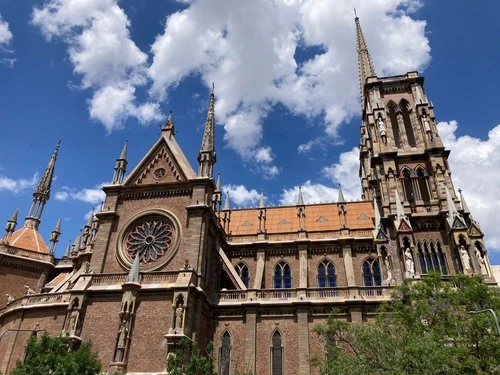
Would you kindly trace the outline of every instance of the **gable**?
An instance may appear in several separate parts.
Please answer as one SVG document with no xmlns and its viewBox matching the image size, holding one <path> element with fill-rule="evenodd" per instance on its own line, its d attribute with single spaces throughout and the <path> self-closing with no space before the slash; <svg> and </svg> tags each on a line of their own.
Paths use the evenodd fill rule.
<svg viewBox="0 0 500 375">
<path fill-rule="evenodd" d="M 195 177 L 194 171 L 187 161 L 184 155 L 176 143 L 170 142 L 163 137 L 161 137 L 126 179 L 124 186 L 135 186 L 184 182 L 191 178 Z"/>
<path fill-rule="evenodd" d="M 398 231 L 403 232 L 407 232 L 412 231 L 412 229 L 410 225 L 405 221 L 407 220 L 402 220 L 399 226 Z"/>
<path fill-rule="evenodd" d="M 472 222 L 469 228 L 468 232 L 469 236 L 476 237 L 482 237 L 483 235 L 482 231 L 476 223 Z"/>
<path fill-rule="evenodd" d="M 454 217 L 452 228 L 459 229 L 466 229 L 466 226 L 464 222 L 457 216 Z"/>
</svg>

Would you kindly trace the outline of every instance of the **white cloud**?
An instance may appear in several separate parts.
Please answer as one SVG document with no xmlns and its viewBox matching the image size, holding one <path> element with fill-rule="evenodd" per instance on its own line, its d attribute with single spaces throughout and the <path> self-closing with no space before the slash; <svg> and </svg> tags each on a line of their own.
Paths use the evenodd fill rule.
<svg viewBox="0 0 500 375">
<path fill-rule="evenodd" d="M 341 185 L 345 198 L 349 200 L 358 200 L 361 196 L 361 191 L 359 175 L 359 149 L 356 147 L 348 151 L 340 154 L 339 162 L 323 168 L 323 175 L 328 178 L 333 182 Z"/>
<path fill-rule="evenodd" d="M 268 147 L 263 142 L 263 121 L 274 104 L 280 103 L 293 113 L 307 117 L 321 116 L 326 134 L 336 139 L 339 125 L 359 112 L 359 85 L 357 81 L 357 62 L 354 26 L 352 9 L 357 7 L 378 75 L 400 73 L 425 67 L 430 59 L 430 50 L 425 33 L 425 21 L 412 20 L 409 15 L 422 4 L 416 0 L 363 1 L 357 0 L 305 0 L 301 1 L 275 0 L 257 0 L 250 2 L 238 2 L 226 0 L 214 0 L 209 2 L 192 2 L 188 8 L 167 17 L 164 33 L 157 36 L 151 48 L 153 62 L 149 69 L 149 75 L 153 81 L 151 93 L 163 99 L 169 89 L 191 74 L 199 74 L 207 86 L 216 81 L 216 110 L 218 122 L 223 123 L 226 132 L 224 138 L 228 145 L 246 160 L 252 160 L 259 164 L 271 163 L 258 151 Z M 316 55 L 303 62 L 297 58 L 297 52 L 308 48 L 315 48 Z M 305 152 L 312 145 L 305 143 L 298 152 Z"/>
<path fill-rule="evenodd" d="M 491 250 L 500 251 L 500 237 L 497 226 L 497 215 L 500 210 L 500 198 L 498 193 L 500 184 L 500 140 L 500 124 L 489 131 L 487 140 L 483 140 L 466 135 L 457 137 L 456 133 L 458 126 L 457 121 L 437 123 L 439 133 L 446 148 L 451 150 L 449 162 L 455 189 L 461 188 L 472 215 L 481 225 L 487 245 Z"/>
<path fill-rule="evenodd" d="M 305 183 L 300 186 L 304 203 L 307 204 L 325 202 L 330 202 L 337 201 L 338 197 L 338 189 L 334 188 L 318 183 L 312 183 L 309 179 Z M 285 205 L 296 205 L 298 201 L 299 186 L 295 186 L 292 188 L 283 190 L 280 200 L 280 204 Z"/>
<path fill-rule="evenodd" d="M 1 15 L 0 16 L 0 47 L 5 47 L 5 46 L 10 44 L 13 38 L 13 35 L 9 28 L 9 26 L 8 22 L 3 19 Z"/>
<path fill-rule="evenodd" d="M 243 185 L 234 185 L 230 184 L 228 185 L 223 185 L 222 189 L 224 193 L 229 192 L 229 196 L 231 208 L 235 205 L 242 206 L 256 205 L 258 202 L 261 194 L 254 189 L 249 190 Z"/>
<path fill-rule="evenodd" d="M 104 183 L 91 188 L 85 188 L 78 191 L 75 189 L 70 188 L 66 186 L 63 186 L 61 191 L 56 192 L 54 196 L 55 199 L 60 201 L 73 200 L 77 200 L 95 205 L 104 201 L 105 199 L 105 194 L 101 187 L 105 185 Z"/>
<path fill-rule="evenodd" d="M 81 89 L 93 89 L 94 95 L 89 101 L 89 110 L 91 118 L 101 121 L 109 131 L 121 127 L 123 122 L 129 117 L 136 117 L 142 123 L 160 119 L 159 107 L 147 102 L 147 107 L 135 104 L 136 98 L 134 94 L 136 87 L 147 84 L 147 55 L 141 51 L 130 37 L 129 29 L 130 22 L 123 10 L 117 5 L 116 0 L 51 0 L 42 7 L 33 9 L 32 23 L 40 28 L 43 34 L 49 41 L 55 37 L 61 38 L 67 43 L 69 56 L 74 68 L 74 72 L 81 77 Z"/>
<path fill-rule="evenodd" d="M 14 179 L 4 176 L 0 176 L 0 191 L 8 191 L 16 194 L 26 189 L 33 188 L 36 186 L 38 178 L 38 174 L 34 174 L 34 176 L 30 179 Z"/>
</svg>

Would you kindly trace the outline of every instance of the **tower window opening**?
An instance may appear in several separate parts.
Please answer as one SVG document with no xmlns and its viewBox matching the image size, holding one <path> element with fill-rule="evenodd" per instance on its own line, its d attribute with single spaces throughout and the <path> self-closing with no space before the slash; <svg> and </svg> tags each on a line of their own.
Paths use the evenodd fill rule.
<svg viewBox="0 0 500 375">
<path fill-rule="evenodd" d="M 411 147 L 415 147 L 416 143 L 414 134 L 411 122 L 410 113 L 410 108 L 409 103 L 404 100 L 400 103 L 400 105 L 402 109 L 402 115 L 406 134 L 408 142 L 408 143 Z"/>
<path fill-rule="evenodd" d="M 396 106 L 392 103 L 393 105 L 389 107 L 389 116 L 391 124 L 394 140 L 395 146 L 399 148 L 402 146 L 400 138 L 398 121 L 396 111 Z"/>
<path fill-rule="evenodd" d="M 378 260 L 372 258 L 368 258 L 363 264 L 363 280 L 365 286 L 381 286 L 381 275 L 380 268 Z"/>
<path fill-rule="evenodd" d="M 227 331 L 223 334 L 222 339 L 222 341 L 220 351 L 220 374 L 223 375 L 229 375 L 230 373 L 230 368 L 231 346 L 231 338 L 228 332 Z"/>
<path fill-rule="evenodd" d="M 336 278 L 334 265 L 328 260 L 323 260 L 318 267 L 318 286 L 321 288 L 332 287 L 336 287 Z"/>
<path fill-rule="evenodd" d="M 422 168 L 418 168 L 417 171 L 417 177 L 419 193 L 420 193 L 420 198 L 426 203 L 430 202 L 430 197 L 428 183 L 428 177 Z"/>
</svg>

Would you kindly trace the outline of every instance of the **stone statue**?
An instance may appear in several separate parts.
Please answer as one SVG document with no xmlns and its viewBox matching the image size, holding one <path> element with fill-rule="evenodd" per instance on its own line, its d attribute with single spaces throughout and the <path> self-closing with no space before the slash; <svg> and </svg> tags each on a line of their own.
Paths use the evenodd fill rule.
<svg viewBox="0 0 500 375">
<path fill-rule="evenodd" d="M 7 300 L 7 304 L 13 303 L 12 302 L 16 299 L 9 294 L 6 294 Z"/>
<path fill-rule="evenodd" d="M 182 329 L 183 317 L 184 312 L 184 308 L 182 304 L 179 304 L 175 311 L 176 318 L 175 323 L 175 329 Z"/>
<path fill-rule="evenodd" d="M 78 308 L 74 307 L 70 314 L 70 319 L 68 328 L 70 335 L 75 335 L 76 330 L 77 330 L 79 314 Z"/>
<path fill-rule="evenodd" d="M 422 114 L 422 120 L 424 128 L 424 130 L 430 140 L 432 140 L 432 132 L 430 120 L 426 113 Z"/>
<path fill-rule="evenodd" d="M 480 268 L 481 275 L 488 276 L 489 276 L 487 268 L 486 261 L 480 250 L 476 247 L 475 250 L 475 255 L 477 259 L 478 264 Z"/>
<path fill-rule="evenodd" d="M 379 114 L 377 121 L 377 125 L 378 129 L 381 139 L 385 145 L 387 142 L 386 133 L 386 129 L 385 124 L 383 120 L 381 115 Z"/>
<path fill-rule="evenodd" d="M 35 291 L 28 286 L 29 285 L 24 285 L 24 287 L 26 291 L 25 295 L 31 295 L 35 294 Z"/>
<path fill-rule="evenodd" d="M 409 278 L 413 278 L 415 274 L 415 271 L 413 258 L 410 249 L 407 247 L 404 252 L 405 265 L 406 271 L 406 277 Z"/>
<path fill-rule="evenodd" d="M 391 255 L 387 253 L 384 258 L 384 262 L 387 272 L 387 281 L 389 282 L 393 279 L 392 270 L 392 260 Z"/>
<path fill-rule="evenodd" d="M 461 245 L 459 250 L 462 263 L 464 272 L 464 274 L 469 273 L 470 267 L 470 259 L 469 255 L 467 251 L 463 245 Z"/>
</svg>

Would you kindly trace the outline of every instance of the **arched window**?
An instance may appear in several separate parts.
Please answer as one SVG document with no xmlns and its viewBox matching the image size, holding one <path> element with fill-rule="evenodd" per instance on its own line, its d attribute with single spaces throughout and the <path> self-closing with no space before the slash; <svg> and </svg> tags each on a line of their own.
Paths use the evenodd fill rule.
<svg viewBox="0 0 500 375">
<path fill-rule="evenodd" d="M 417 175 L 418 187 L 420 194 L 421 199 L 426 203 L 430 201 L 430 196 L 428 186 L 428 176 L 424 169 L 422 168 L 418 168 L 417 171 Z"/>
<path fill-rule="evenodd" d="M 414 135 L 410 117 L 410 107 L 409 103 L 405 100 L 400 101 L 400 106 L 402 110 L 403 122 L 404 122 L 405 130 L 409 146 L 415 147 L 416 145 L 415 137 Z"/>
<path fill-rule="evenodd" d="M 398 122 L 397 118 L 396 107 L 396 105 L 392 102 L 388 104 L 389 108 L 389 116 L 394 139 L 395 146 L 399 148 L 401 145 L 399 130 Z"/>
<path fill-rule="evenodd" d="M 250 276 L 249 271 L 247 265 L 242 262 L 238 263 L 235 268 L 242 281 L 247 288 L 249 286 L 249 282 Z"/>
<path fill-rule="evenodd" d="M 372 258 L 368 258 L 363 264 L 363 278 L 365 286 L 381 286 L 381 276 L 379 264 L 378 260 Z"/>
<path fill-rule="evenodd" d="M 319 264 L 318 269 L 318 285 L 320 288 L 331 287 L 336 287 L 336 282 L 335 269 L 333 263 L 325 259 Z"/>
<path fill-rule="evenodd" d="M 291 288 L 291 268 L 286 262 L 282 261 L 275 266 L 274 275 L 274 288 L 280 289 L 281 288 Z"/>
<path fill-rule="evenodd" d="M 432 271 L 439 272 L 444 275 L 448 274 L 446 263 L 445 255 L 442 250 L 441 245 L 438 241 L 436 245 L 431 240 L 430 245 L 424 242 L 423 246 L 419 243 L 417 245 L 422 274 L 426 274 Z"/>
<path fill-rule="evenodd" d="M 223 334 L 222 339 L 220 351 L 220 372 L 218 372 L 222 375 L 229 375 L 230 373 L 230 368 L 231 346 L 231 338 L 228 332 L 227 331 Z"/>
<path fill-rule="evenodd" d="M 403 184 L 405 196 L 406 201 L 410 202 L 414 202 L 415 197 L 413 188 L 411 175 L 409 169 L 405 168 L 402 173 L 403 177 Z"/>
<path fill-rule="evenodd" d="M 271 361 L 272 375 L 283 375 L 283 355 L 282 338 L 280 333 L 276 330 L 273 335 L 272 339 L 271 356 Z"/>
</svg>

